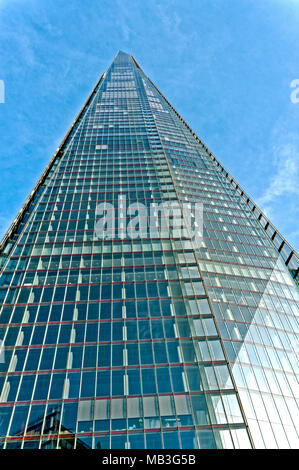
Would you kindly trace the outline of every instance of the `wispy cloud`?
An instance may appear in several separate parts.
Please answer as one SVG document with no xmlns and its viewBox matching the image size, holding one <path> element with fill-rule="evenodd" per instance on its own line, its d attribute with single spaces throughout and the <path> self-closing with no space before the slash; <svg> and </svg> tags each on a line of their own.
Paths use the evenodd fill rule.
<svg viewBox="0 0 299 470">
<path fill-rule="evenodd" d="M 256 202 L 267 210 L 268 206 L 275 202 L 278 197 L 285 195 L 290 195 L 299 196 L 299 137 L 294 134 L 289 134 L 284 137 L 284 143 L 273 146 L 273 164 L 275 171 L 270 180 L 270 184 L 265 189 L 262 195 Z"/>
<path fill-rule="evenodd" d="M 264 188 L 261 188 L 260 195 L 255 199 L 257 204 L 276 227 L 286 238 L 289 243 L 296 249 L 298 249 L 298 226 L 299 208 L 298 204 L 299 194 L 299 136 L 295 131 L 298 120 L 292 119 L 296 116 L 297 109 L 283 114 L 279 119 L 272 134 L 272 146 L 267 150 L 267 154 L 272 156 L 272 162 L 268 157 L 265 161 L 264 178 L 267 182 Z"/>
</svg>

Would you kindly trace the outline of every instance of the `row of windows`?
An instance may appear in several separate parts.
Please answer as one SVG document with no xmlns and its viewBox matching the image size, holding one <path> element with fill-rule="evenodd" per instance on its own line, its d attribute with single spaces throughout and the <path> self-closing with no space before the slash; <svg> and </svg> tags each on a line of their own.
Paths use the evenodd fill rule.
<svg viewBox="0 0 299 470">
<path fill-rule="evenodd" d="M 31 270 L 26 273 L 17 271 L 13 273 L 4 272 L 0 279 L 0 286 L 18 286 L 22 285 L 27 286 L 35 285 L 38 286 L 47 285 L 82 284 L 86 284 L 112 282 L 146 281 L 172 279 L 188 279 L 190 282 L 184 281 L 183 290 L 188 295 L 194 295 L 194 292 L 199 295 L 204 295 L 204 292 L 196 282 L 192 291 L 192 280 L 201 277 L 196 266 L 188 268 L 183 266 L 177 269 L 176 265 L 167 265 L 165 266 L 147 266 L 119 268 L 106 268 L 98 269 L 94 268 L 90 269 L 86 268 L 78 270 L 42 270 Z"/>
<path fill-rule="evenodd" d="M 11 258 L 6 267 L 7 271 L 12 270 L 23 271 L 27 265 L 29 269 L 35 269 L 38 265 L 38 269 L 62 269 L 86 267 L 121 267 L 124 260 L 124 267 L 137 266 L 141 267 L 145 266 L 179 264 L 186 265 L 195 263 L 195 259 L 194 255 L 191 251 L 179 252 L 159 252 L 161 245 L 155 245 L 155 241 L 152 241 L 152 245 L 144 242 L 143 246 L 144 250 L 142 254 L 141 245 L 139 245 L 134 253 L 125 253 L 121 254 L 115 253 L 111 256 L 112 245 L 102 244 L 101 242 L 93 244 L 93 255 L 81 255 L 82 251 L 84 252 L 84 246 L 82 250 L 82 245 L 78 244 L 78 250 L 74 247 L 74 251 L 79 251 L 76 257 L 76 253 L 72 256 L 69 255 L 55 256 L 55 249 L 52 256 L 47 256 L 27 258 Z M 188 249 L 191 241 L 182 241 L 181 247 Z M 152 252 L 148 251 L 148 246 L 157 247 Z M 127 246 L 130 252 L 130 243 Z"/>
<path fill-rule="evenodd" d="M 289 311 L 290 315 L 286 315 L 286 312 L 280 313 L 266 309 L 261 307 L 257 308 L 250 308 L 246 306 L 239 306 L 217 302 L 212 304 L 213 306 L 213 311 L 216 317 L 220 320 L 233 321 L 239 323 L 248 323 L 251 325 L 255 325 L 259 324 L 268 328 L 275 328 L 278 332 L 279 335 L 281 330 L 298 333 L 298 324 L 293 314 Z M 250 332 L 248 332 L 249 336 L 250 339 Z M 253 332 L 255 332 L 253 327 Z"/>
<path fill-rule="evenodd" d="M 69 432 L 85 432 L 114 431 L 120 431 L 144 429 L 175 428 L 179 426 L 200 426 L 235 424 L 242 424 L 243 422 L 236 395 L 232 393 L 211 393 L 206 395 L 200 394 L 167 396 L 134 398 L 133 397 L 113 399 L 89 400 L 65 403 L 61 420 L 61 433 L 65 430 Z M 0 435 L 4 436 L 7 431 L 9 436 L 21 434 L 30 434 L 33 429 L 39 433 L 47 434 L 50 418 L 54 421 L 48 434 L 57 434 L 60 429 L 61 404 L 48 403 L 47 408 L 45 404 L 32 404 L 29 411 L 29 405 L 15 406 L 13 410 L 11 406 L 2 406 L 0 412 Z M 13 411 L 11 421 L 9 414 Z M 28 425 L 26 422 L 29 413 Z M 31 427 L 34 422 L 35 428 Z"/>
<path fill-rule="evenodd" d="M 89 334 L 89 341 L 111 341 L 134 340 L 138 339 L 142 340 L 151 339 L 176 338 L 202 337 L 217 336 L 213 319 L 205 317 L 201 318 L 189 318 L 165 319 L 138 320 L 106 321 L 98 323 L 89 323 L 87 327 L 91 330 Z M 33 332 L 32 326 L 10 326 L 5 337 L 5 328 L 0 328 L 0 333 L 5 340 L 5 346 L 13 346 L 18 339 L 18 346 L 45 344 L 64 344 L 84 341 L 85 322 L 79 323 L 73 323 L 41 325 L 36 325 Z"/>
<path fill-rule="evenodd" d="M 58 440 L 55 436 L 40 440 L 36 439 L 25 439 L 22 445 L 22 440 L 13 439 L 13 441 L 7 440 L 5 449 L 16 449 L 20 448 L 29 449 L 35 449 L 39 448 L 46 449 L 82 449 L 86 448 L 101 449 L 208 449 L 214 449 L 218 448 L 222 449 L 239 448 L 243 449 L 251 447 L 246 430 L 245 428 L 227 429 L 223 429 L 216 428 L 214 429 L 191 430 L 169 431 L 165 430 L 163 433 L 155 431 L 145 432 L 132 432 L 127 435 L 123 433 L 120 434 L 116 432 L 110 435 L 85 435 L 81 433 L 76 436 L 68 437 L 63 434 Z"/>
<path fill-rule="evenodd" d="M 145 283 L 141 281 L 135 282 L 124 282 L 112 283 L 89 285 L 68 286 L 44 287 L 39 287 L 0 288 L 0 301 L 2 300 L 4 304 L 13 304 L 38 303 L 81 301 L 102 301 L 128 299 L 136 299 L 178 297 L 199 295 L 204 296 L 205 294 L 202 284 L 199 282 L 182 284 L 178 281 L 160 281 L 149 281 Z M 258 294 L 243 293 L 243 296 L 249 299 L 249 305 L 255 305 L 255 299 L 258 300 Z M 193 314 L 197 314 L 198 310 L 194 310 Z M 239 299 L 242 294 L 239 293 Z M 7 290 L 7 297 L 5 295 Z"/>
<path fill-rule="evenodd" d="M 211 249 L 222 251 L 229 251 L 235 253 L 236 258 L 239 253 L 247 255 L 266 256 L 272 251 L 270 246 L 262 246 L 259 244 L 256 245 L 252 244 L 244 244 L 238 241 L 221 240 L 216 237 L 212 239 L 206 237 L 202 239 L 202 246 L 206 248 Z M 275 257 L 275 253 L 273 249 L 273 254 Z"/>
<path fill-rule="evenodd" d="M 47 372 L 8 376 L 4 385 L 1 389 L 1 403 L 17 401 L 19 402 L 30 401 L 79 398 L 108 397 L 121 397 L 125 395 L 144 395 L 172 393 L 197 392 L 219 389 L 220 386 L 227 389 L 232 388 L 226 367 L 218 367 L 190 365 L 180 366 L 162 366 L 158 365 L 139 368 L 115 368 L 108 370 L 89 370 L 47 373 Z M 208 424 L 208 421 L 197 424 Z M 214 376 L 216 371 L 218 375 Z"/>
<path fill-rule="evenodd" d="M 127 366 L 144 366 L 156 364 L 204 363 L 205 374 L 209 379 L 209 383 L 218 389 L 215 372 L 218 378 L 220 388 L 232 388 L 225 365 L 215 365 L 213 373 L 213 366 L 207 361 L 221 361 L 225 359 L 218 339 L 207 340 L 181 340 L 130 342 L 104 343 L 106 344 L 80 346 L 72 345 L 67 347 L 63 346 L 56 347 L 18 347 L 14 350 L 5 348 L 5 359 L 6 365 L 1 367 L 1 373 L 4 368 L 9 369 L 9 374 L 17 372 L 37 370 L 44 371 L 69 369 L 118 367 Z M 88 343 L 88 335 L 94 332 L 86 327 L 86 343 Z M 5 378 L 1 374 L 1 379 Z"/>
<path fill-rule="evenodd" d="M 260 266 L 267 269 L 275 267 L 274 279 L 281 283 L 281 277 L 277 278 L 275 273 L 279 270 L 284 275 L 285 269 L 280 259 L 278 259 L 273 250 L 263 248 L 263 252 L 258 255 L 252 254 L 251 255 L 238 253 L 237 258 L 235 252 L 230 252 L 212 248 L 209 240 L 205 239 L 202 244 L 210 246 L 202 246 L 197 252 L 199 259 L 202 258 L 214 259 L 219 266 L 219 261 L 223 261 L 226 265 L 227 274 L 234 274 L 230 267 L 230 263 L 234 263 L 234 268 L 241 263 L 255 268 Z M 114 253 L 143 251 L 154 252 L 162 249 L 166 251 L 173 250 L 187 249 L 191 247 L 189 240 L 149 239 L 142 239 L 130 240 L 128 239 L 123 241 L 119 240 L 97 242 L 96 246 L 101 247 L 101 251 L 105 253 L 114 252 Z M 94 229 L 94 223 L 90 224 L 89 221 L 84 222 L 80 221 L 59 222 L 52 222 L 32 223 L 27 226 L 26 232 L 20 240 L 20 242 L 28 241 L 29 242 L 34 241 L 38 231 L 37 241 L 43 241 L 51 234 L 42 233 L 49 229 L 54 232 L 59 238 L 61 232 L 68 233 L 64 230 L 69 229 L 70 234 L 77 234 L 81 235 L 85 226 L 87 230 L 91 228 Z M 203 270 L 215 271 L 215 269 L 205 268 L 211 264 L 201 263 Z M 90 233 L 94 236 L 94 230 L 86 233 L 87 239 Z M 90 256 L 85 256 L 84 259 L 89 260 Z M 264 279 L 262 271 L 259 276 Z M 273 253 L 274 259 L 269 258 Z M 290 278 L 286 284 L 290 285 Z M 256 277 L 254 270 L 253 277 Z M 219 273 L 224 272 L 220 269 Z M 30 228 L 29 234 L 27 234 Z M 244 275 L 248 276 L 248 273 Z"/>
<path fill-rule="evenodd" d="M 276 264 L 274 259 L 272 263 L 269 261 L 266 268 L 262 269 L 256 266 L 252 267 L 249 266 L 245 267 L 239 266 L 236 264 L 231 264 L 213 261 L 200 261 L 200 264 L 202 271 L 206 271 L 209 279 L 217 279 L 216 283 L 227 283 L 228 287 L 230 282 L 239 282 L 239 286 L 249 286 L 258 283 L 255 285 L 263 287 L 259 290 L 264 290 L 268 286 L 270 291 L 274 294 L 281 296 L 288 296 L 297 299 L 298 295 L 296 290 L 288 274 L 284 269 L 282 271 L 283 266 Z"/>
<path fill-rule="evenodd" d="M 200 249 L 197 249 L 197 255 L 199 262 L 207 260 L 215 262 L 224 262 L 228 267 L 230 264 L 237 265 L 246 265 L 250 267 L 257 268 L 261 267 L 267 269 L 276 265 L 279 270 L 282 270 L 277 264 L 277 257 L 273 251 L 268 249 L 267 250 L 263 248 L 263 252 L 258 255 L 251 253 L 250 255 L 246 253 L 238 253 L 236 258 L 236 251 L 220 250 L 219 248 L 215 248 L 209 244 L 206 238 L 203 243 L 206 246 L 201 246 Z M 204 271 L 207 269 L 203 269 Z"/>
<path fill-rule="evenodd" d="M 17 306 L 13 307 L 3 307 L 1 310 L 1 324 L 9 323 L 9 319 L 13 324 L 24 323 L 28 324 L 35 322 L 55 322 L 64 321 L 107 320 L 125 318 L 129 319 L 159 317 L 185 316 L 192 313 L 195 315 L 210 315 L 210 311 L 206 299 L 154 299 L 150 300 L 130 300 L 107 302 L 97 302 L 83 303 L 83 302 L 59 304 Z"/>
<path fill-rule="evenodd" d="M 90 370 L 74 371 L 70 370 L 67 374 L 58 371 L 51 374 L 46 372 L 39 374 L 37 370 L 35 374 L 17 375 L 8 376 L 5 384 L 1 389 L 1 403 L 16 401 L 20 402 L 34 400 L 32 401 L 59 399 L 63 398 L 68 399 L 80 397 L 84 398 L 97 396 L 102 397 L 110 396 L 137 395 L 144 394 L 167 393 L 176 392 L 174 393 L 188 392 L 213 391 L 221 389 L 233 389 L 226 366 L 209 366 L 185 365 L 184 369 L 182 366 L 138 368 L 114 369 L 108 371 L 99 369 L 95 371 Z M 150 377 L 151 383 L 146 383 Z"/>
<path fill-rule="evenodd" d="M 215 301 L 219 301 L 223 303 L 230 303 L 240 305 L 246 305 L 252 307 L 260 307 L 267 308 L 271 310 L 276 310 L 281 313 L 296 314 L 298 309 L 296 302 L 291 300 L 287 300 L 283 297 L 279 298 L 272 295 L 269 295 L 262 292 L 258 293 L 254 291 L 250 292 L 250 291 L 233 290 L 230 288 L 221 288 L 217 286 L 209 286 L 208 289 L 209 296 Z"/>
</svg>

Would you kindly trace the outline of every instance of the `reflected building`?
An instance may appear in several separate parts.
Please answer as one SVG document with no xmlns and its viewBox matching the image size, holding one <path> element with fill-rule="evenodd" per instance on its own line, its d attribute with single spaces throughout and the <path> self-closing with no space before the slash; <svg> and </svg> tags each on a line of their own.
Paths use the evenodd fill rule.
<svg viewBox="0 0 299 470">
<path fill-rule="evenodd" d="M 145 74 L 132 56 L 119 52 L 107 72 L 101 77 L 2 241 L 0 253 L 0 336 L 2 350 L 0 364 L 0 448 L 190 449 L 201 448 L 295 448 L 299 445 L 296 431 L 298 347 L 297 299 L 298 256 L 290 246 Z"/>
<path fill-rule="evenodd" d="M 91 449 L 91 446 L 80 440 L 80 436 L 76 439 L 75 433 L 64 427 L 60 420 L 60 406 L 55 409 L 55 405 L 53 410 L 49 410 L 49 414 L 44 417 L 43 413 L 34 421 L 32 415 L 26 430 L 26 438 L 23 449 L 36 449 L 38 446 L 40 436 L 42 432 L 48 438 L 43 440 L 40 449 L 57 449 L 57 434 L 59 433 L 60 437 L 59 442 L 59 449 L 74 449 L 75 445 L 77 449 Z M 22 426 L 20 430 L 13 435 L 8 441 L 6 445 L 6 449 L 20 449 L 24 432 L 24 423 L 23 416 L 26 420 L 26 416 L 23 415 L 19 421 Z"/>
</svg>

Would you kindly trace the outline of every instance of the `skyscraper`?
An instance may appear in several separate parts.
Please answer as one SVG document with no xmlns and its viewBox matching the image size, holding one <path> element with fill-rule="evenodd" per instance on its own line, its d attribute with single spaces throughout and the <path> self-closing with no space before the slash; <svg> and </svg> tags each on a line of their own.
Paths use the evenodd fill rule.
<svg viewBox="0 0 299 470">
<path fill-rule="evenodd" d="M 296 431 L 297 307 L 298 256 L 144 73 L 132 56 L 119 51 L 107 73 L 102 75 L 76 119 L 2 241 L 0 264 L 0 337 L 2 344 L 0 360 L 0 448 L 176 448 L 289 448 L 299 446 Z"/>
</svg>

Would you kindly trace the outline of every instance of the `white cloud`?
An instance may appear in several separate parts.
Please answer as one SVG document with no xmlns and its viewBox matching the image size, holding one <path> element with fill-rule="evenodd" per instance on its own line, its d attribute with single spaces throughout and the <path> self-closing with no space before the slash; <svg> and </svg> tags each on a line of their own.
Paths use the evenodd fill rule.
<svg viewBox="0 0 299 470">
<path fill-rule="evenodd" d="M 257 204 L 264 208 L 264 210 L 270 212 L 270 206 L 281 196 L 299 196 L 299 136 L 293 134 L 289 134 L 283 137 L 284 142 L 273 147 L 273 161 L 276 171 L 271 179 L 269 184 L 264 191 L 261 197 L 257 199 Z"/>
</svg>

